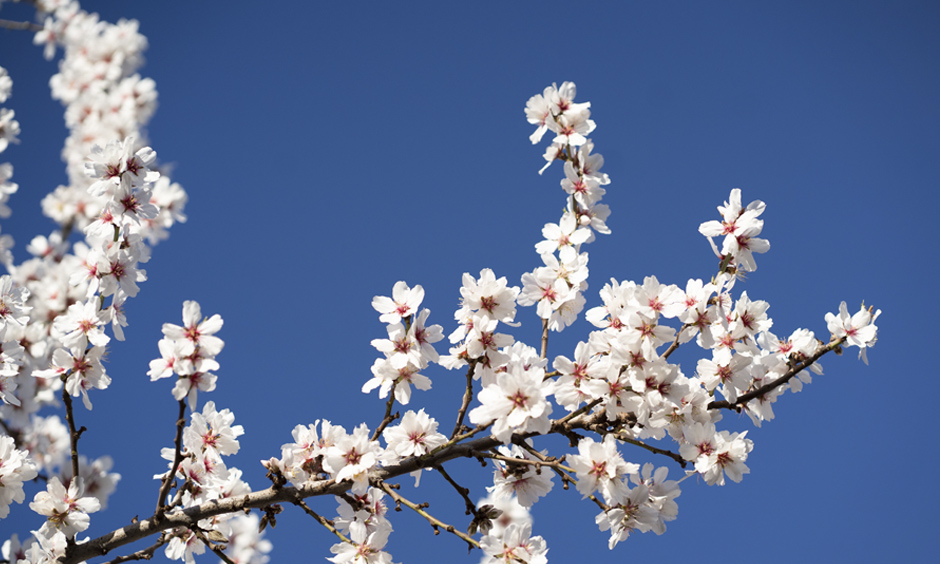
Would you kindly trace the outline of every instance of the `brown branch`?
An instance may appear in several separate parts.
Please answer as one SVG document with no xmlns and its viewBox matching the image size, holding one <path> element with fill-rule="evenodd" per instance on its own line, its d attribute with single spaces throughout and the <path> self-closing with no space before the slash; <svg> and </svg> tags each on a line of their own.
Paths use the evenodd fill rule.
<svg viewBox="0 0 940 564">
<path fill-rule="evenodd" d="M 310 508 L 302 499 L 298 498 L 292 502 L 299 507 L 308 515 L 314 518 L 314 519 L 342 541 L 351 544 L 356 544 L 344 535 L 334 526 L 333 522 L 323 517 Z"/>
<path fill-rule="evenodd" d="M 389 424 L 398 418 L 399 414 L 397 413 L 393 416 L 391 413 L 395 398 L 395 390 L 399 383 L 397 379 L 389 392 L 389 398 L 386 404 L 386 410 L 382 421 L 376 428 L 371 438 L 371 441 L 375 441 Z"/>
<path fill-rule="evenodd" d="M 527 464 L 540 468 L 544 466 L 554 467 L 573 472 L 573 469 L 564 465 L 560 460 L 554 459 L 554 457 L 536 460 L 512 457 L 490 452 L 479 452 L 475 455 L 485 458 L 502 461 L 511 464 Z M 523 444 L 521 442 L 516 444 Z"/>
<path fill-rule="evenodd" d="M 443 522 L 431 515 L 426 510 L 427 504 L 417 504 L 403 497 L 385 482 L 378 482 L 374 484 L 390 495 L 395 501 L 397 505 L 405 505 L 423 517 L 430 523 L 436 534 L 442 529 L 458 537 L 466 542 L 470 548 L 480 548 L 479 542 L 463 532 L 458 530 L 452 525 Z"/>
<path fill-rule="evenodd" d="M 477 515 L 476 505 L 469 497 L 470 490 L 461 486 L 444 470 L 443 466 L 436 466 L 435 468 L 444 478 L 458 493 L 463 498 L 466 508 L 465 515 L 473 515 L 476 519 Z"/>
<path fill-rule="evenodd" d="M 549 331 L 548 323 L 548 319 L 543 319 L 542 322 L 541 350 L 540 354 L 540 358 L 543 359 L 547 358 L 547 351 Z"/>
<path fill-rule="evenodd" d="M 473 373 L 477 362 L 471 361 L 466 375 L 467 383 L 461 406 L 459 410 L 456 424 L 450 438 L 453 439 L 459 434 L 463 427 L 463 421 L 467 410 L 473 398 Z"/>
<path fill-rule="evenodd" d="M 807 368 L 814 363 L 821 357 L 827 353 L 840 347 L 844 343 L 844 338 L 840 338 L 832 341 L 828 344 L 818 349 L 816 353 L 805 359 L 792 367 L 787 373 L 765 385 L 738 397 L 733 403 L 726 400 L 710 402 L 707 406 L 708 409 L 718 409 L 723 408 L 736 411 L 740 411 L 740 407 L 753 399 L 758 398 L 778 387 L 785 384 L 800 372 Z"/>
<path fill-rule="evenodd" d="M 200 520 L 220 515 L 233 513 L 252 508 L 262 508 L 280 502 L 294 503 L 295 499 L 304 499 L 316 496 L 337 495 L 348 490 L 353 484 L 348 481 L 338 483 L 331 479 L 312 481 L 300 487 L 287 486 L 279 488 L 271 488 L 243 495 L 210 501 L 200 505 L 168 513 L 159 518 L 150 517 L 70 548 L 59 564 L 76 564 L 95 557 L 104 555 L 117 548 L 147 537 L 157 532 L 179 527 L 195 527 Z M 430 455 L 406 459 L 398 464 L 376 470 L 373 475 L 374 479 L 382 481 L 404 475 L 423 468 L 432 468 L 453 459 L 472 457 L 474 451 L 487 450 L 502 443 L 491 435 L 463 443 L 453 444 Z M 461 440 L 482 431 L 488 426 L 482 426 L 461 436 Z"/>
<path fill-rule="evenodd" d="M 668 359 L 671 354 L 680 346 L 680 339 L 682 332 L 686 329 L 692 325 L 690 324 L 686 324 L 681 327 L 677 333 L 674 341 L 669 347 L 661 356 L 662 359 Z"/>
<path fill-rule="evenodd" d="M 687 466 L 687 461 L 678 454 L 668 450 L 649 445 L 638 440 L 616 434 L 614 438 L 645 449 L 653 453 L 667 456 L 678 462 L 683 469 Z"/>
<path fill-rule="evenodd" d="M 159 521 L 162 517 L 167 508 L 165 504 L 165 500 L 175 479 L 179 466 L 183 460 L 182 451 L 182 436 L 186 421 L 185 416 L 186 404 L 184 399 L 179 401 L 179 412 L 176 424 L 175 449 L 174 460 L 171 468 L 164 477 L 162 481 L 158 496 L 158 500 L 154 516 L 155 520 Z"/>
<path fill-rule="evenodd" d="M 513 441 L 518 445 L 547 465 L 561 477 L 563 485 L 563 489 L 568 489 L 568 484 L 571 483 L 576 485 L 579 481 L 570 475 L 568 471 L 564 470 L 565 467 L 558 461 L 549 458 L 544 455 L 531 446 L 527 444 L 523 440 Z M 594 502 L 600 508 L 605 512 L 611 508 L 592 494 L 586 497 Z M 573 471 L 573 469 L 568 468 L 568 470 Z"/>
<path fill-rule="evenodd" d="M 157 549 L 166 544 L 167 540 L 162 536 L 157 542 L 151 546 L 128 555 L 119 557 L 107 562 L 106 564 L 117 564 L 130 561 L 143 560 L 151 560 Z"/>
<path fill-rule="evenodd" d="M 43 30 L 43 26 L 30 22 L 24 22 L 0 19 L 0 28 L 3 28 L 13 30 L 25 30 L 33 32 L 37 32 Z"/>
<path fill-rule="evenodd" d="M 62 376 L 63 386 L 62 393 L 64 402 L 66 409 L 66 416 L 69 429 L 70 443 L 70 450 L 72 473 L 73 478 L 79 477 L 79 457 L 77 444 L 82 433 L 86 430 L 84 426 L 76 431 L 72 400 L 64 384 L 72 372 L 70 371 Z"/>
</svg>

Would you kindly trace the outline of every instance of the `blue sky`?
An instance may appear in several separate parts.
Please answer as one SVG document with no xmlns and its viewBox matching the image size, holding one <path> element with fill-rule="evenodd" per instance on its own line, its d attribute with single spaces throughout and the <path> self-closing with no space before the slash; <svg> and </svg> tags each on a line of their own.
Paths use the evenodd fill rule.
<svg viewBox="0 0 940 564">
<path fill-rule="evenodd" d="M 764 234 L 772 245 L 744 286 L 751 298 L 768 300 L 778 335 L 803 326 L 826 338 L 824 315 L 845 299 L 853 310 L 863 301 L 882 309 L 879 340 L 866 367 L 853 353 L 823 359 L 825 373 L 799 394 L 787 394 L 774 406 L 778 419 L 748 433 L 755 443 L 744 482 L 715 488 L 687 479 L 665 536 L 635 535 L 611 552 L 593 521 L 596 508 L 559 488 L 535 507 L 535 532 L 547 538 L 553 563 L 598 559 L 719 562 L 734 555 L 764 562 L 821 561 L 929 561 L 937 553 L 936 412 L 933 400 L 932 322 L 937 316 L 938 188 L 940 184 L 940 7 L 931 2 L 479 2 L 475 3 L 279 2 L 275 11 L 252 3 L 86 1 L 82 7 L 107 19 L 137 18 L 150 44 L 142 74 L 156 80 L 161 104 L 149 128 L 151 144 L 189 194 L 188 219 L 155 249 L 141 293 L 128 306 L 127 342 L 112 345 L 107 368 L 115 382 L 96 396 L 94 412 L 80 411 L 83 453 L 113 455 L 123 480 L 107 512 L 94 517 L 89 534 L 94 537 L 153 511 L 160 447 L 171 446 L 176 405 L 167 382 L 149 383 L 146 373 L 164 322 L 180 323 L 182 301 L 192 299 L 225 319 L 218 390 L 199 399 L 232 409 L 246 433 L 234 461 L 256 489 L 266 485 L 258 460 L 278 455 L 294 425 L 325 418 L 348 427 L 381 420 L 383 402 L 359 392 L 378 353 L 368 343 L 386 332 L 369 303 L 399 280 L 424 285 L 433 322 L 453 331 L 461 276 L 488 267 L 512 282 L 541 263 L 533 248 L 545 223 L 557 221 L 564 203 L 558 164 L 539 177 L 543 147 L 529 144 L 524 102 L 552 82 L 576 81 L 579 101 L 591 101 L 595 149 L 606 157 L 611 234 L 590 245 L 588 308 L 600 303 L 596 292 L 609 278 L 640 280 L 649 275 L 683 287 L 689 278 L 709 278 L 718 266 L 698 228 L 735 189 L 767 203 Z M 59 156 L 65 132 L 61 108 L 48 96 L 47 79 L 55 70 L 25 32 L 0 30 L 0 61 L 15 81 L 10 106 L 22 126 L 21 143 L 5 152 L 20 186 L 1 229 L 15 237 L 18 261 L 31 237 L 55 229 L 38 208 L 41 197 L 66 179 Z M 477 562 L 458 539 L 432 535 L 425 522 L 405 513 L 392 516 L 395 531 L 388 547 L 396 562 Z M 334 537 L 299 512 L 288 509 L 270 534 L 275 562 L 324 561 Z M 463 375 L 429 370 L 435 388 L 414 398 L 449 429 L 461 395 Z M 466 525 L 459 498 L 429 476 L 413 496 L 457 526 Z M 549 355 L 569 355 L 591 328 L 583 320 L 550 342 Z M 455 469 L 480 498 L 492 475 L 468 460 Z M 515 337 L 536 346 L 540 326 L 533 309 L 524 308 Z M 0 520 L 0 538 L 40 526 Z M 24 10 L 4 4 L 0 17 L 16 18 Z M 332 516 L 333 500 L 320 500 L 315 507 Z M 691 375 L 696 357 L 690 353 L 682 368 Z M 730 423 L 734 429 L 751 428 L 747 419 Z"/>
</svg>

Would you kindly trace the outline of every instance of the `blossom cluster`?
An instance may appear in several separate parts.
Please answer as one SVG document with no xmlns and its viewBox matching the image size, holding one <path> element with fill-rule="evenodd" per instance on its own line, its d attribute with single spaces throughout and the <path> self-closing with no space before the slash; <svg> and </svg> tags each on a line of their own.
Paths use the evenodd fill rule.
<svg viewBox="0 0 940 564">
<path fill-rule="evenodd" d="M 383 549 L 392 530 L 391 524 L 385 517 L 386 510 L 382 491 L 369 485 L 371 474 L 388 454 L 397 458 L 397 453 L 424 454 L 426 446 L 421 438 L 427 433 L 408 431 L 415 425 L 429 424 L 422 410 L 423 421 L 412 421 L 416 415 L 410 410 L 401 425 L 387 429 L 388 448 L 384 450 L 377 441 L 370 438 L 368 429 L 365 424 L 360 425 L 350 434 L 341 426 L 318 420 L 310 425 L 297 425 L 292 432 L 293 442 L 281 446 L 281 459 L 272 459 L 263 463 L 271 470 L 275 471 L 296 486 L 323 479 L 350 482 L 352 496 L 338 497 L 338 517 L 333 521 L 340 532 L 348 534 L 346 541 L 333 546 L 330 551 L 336 555 L 328 560 L 339 564 L 361 562 L 391 562 L 390 557 Z"/>
<path fill-rule="evenodd" d="M 12 465 L 11 452 L 26 452 L 32 468 L 48 480 L 29 506 L 47 521 L 29 540 L 16 544 L 29 563 L 59 558 L 77 533 L 88 527 L 88 514 L 105 507 L 120 478 L 108 456 L 93 459 L 73 454 L 69 465 L 70 433 L 58 415 L 41 416 L 40 409 L 58 406 L 57 397 L 81 397 L 86 409 L 92 409 L 92 392 L 109 387 L 111 380 L 102 363 L 112 337 L 123 340 L 127 321 L 123 312 L 126 299 L 136 296 L 146 275 L 139 265 L 150 259 L 150 246 L 166 236 L 166 230 L 184 217 L 185 192 L 157 170 L 156 155 L 147 145 L 143 130 L 156 105 L 155 83 L 136 74 L 146 42 L 133 20 L 110 24 L 82 10 L 76 1 L 44 0 L 35 3 L 42 26 L 34 37 L 51 59 L 60 47 L 63 53 L 58 72 L 50 82 L 54 98 L 63 103 L 69 135 L 62 153 L 69 182 L 42 200 L 43 212 L 59 224 L 59 231 L 32 239 L 26 247 L 32 257 L 17 264 L 11 251 L 12 238 L 0 236 L 0 260 L 11 274 L 0 277 L 0 342 L 0 414 L 7 439 L 14 439 L 15 448 L 0 454 L 0 468 Z M 9 217 L 8 197 L 17 190 L 10 164 L 0 164 L 0 217 Z M 0 110 L 0 151 L 16 140 L 19 129 L 11 109 Z M 0 69 L 0 103 L 6 102 L 12 91 L 12 79 Z M 79 242 L 69 240 L 74 232 L 82 236 Z"/>
<path fill-rule="evenodd" d="M 588 254 L 580 251 L 582 244 L 594 241 L 596 232 L 606 234 L 610 232 L 606 224 L 610 209 L 599 201 L 607 191 L 601 187 L 610 184 L 609 175 L 600 171 L 604 163 L 603 155 L 593 153 L 593 142 L 585 136 L 595 130 L 595 123 L 590 118 L 590 102 L 575 103 L 576 87 L 573 82 L 565 82 L 559 87 L 553 85 L 545 88 L 542 94 L 534 96 L 527 101 L 526 112 L 529 122 L 539 126 L 529 139 L 537 144 L 547 130 L 555 132 L 556 136 L 544 155 L 549 165 L 556 160 L 564 161 L 564 176 L 561 185 L 568 196 L 567 206 L 558 223 L 546 224 L 542 231 L 544 240 L 535 245 L 545 265 L 523 276 L 519 304 L 524 306 L 535 305 L 538 316 L 547 321 L 549 329 L 559 332 L 574 321 L 586 303 L 583 292 L 587 290 Z"/>
<path fill-rule="evenodd" d="M 182 447 L 178 454 L 174 448 L 163 448 L 160 455 L 169 462 L 171 469 L 179 461 L 171 476 L 182 482 L 168 506 L 185 508 L 197 506 L 207 502 L 250 493 L 252 488 L 242 478 L 242 470 L 227 466 L 222 457 L 236 454 L 240 447 L 238 439 L 244 432 L 242 425 L 234 425 L 235 415 L 228 409 L 217 410 L 214 401 L 208 401 L 200 411 L 194 411 L 191 415 L 189 425 L 184 428 L 182 435 Z M 193 555 L 204 553 L 206 546 L 192 530 L 180 527 L 169 531 L 165 552 L 167 558 L 193 563 Z M 242 543 L 257 544 L 261 542 L 257 529 L 253 530 L 253 538 L 238 522 L 247 516 L 226 514 L 199 521 L 198 526 L 202 531 L 213 531 L 228 539 L 234 536 L 235 528 L 240 526 Z M 168 478 L 166 474 L 159 474 L 153 478 L 163 480 Z"/>
<path fill-rule="evenodd" d="M 395 400 L 405 406 L 410 402 L 412 385 L 419 390 L 428 390 L 431 386 L 431 380 L 419 372 L 432 363 L 437 363 L 440 357 L 432 345 L 444 338 L 441 325 L 426 325 L 430 310 L 426 309 L 418 310 L 424 296 L 424 291 L 420 284 L 411 289 L 404 281 L 399 281 L 393 288 L 392 297 L 376 296 L 371 304 L 381 315 L 379 319 L 387 324 L 387 339 L 374 339 L 371 345 L 384 354 L 384 358 L 376 359 L 371 369 L 373 377 L 362 386 L 362 393 L 368 393 L 379 387 L 379 398 L 386 398 L 392 390 Z"/>
<path fill-rule="evenodd" d="M 198 391 L 211 391 L 215 389 L 217 377 L 212 371 L 218 369 L 219 365 L 215 358 L 222 350 L 224 343 L 216 334 L 222 327 L 223 321 L 220 315 L 216 314 L 206 319 L 202 317 L 200 305 L 194 301 L 185 301 L 183 307 L 183 326 L 165 323 L 162 329 L 164 336 L 158 343 L 161 357 L 150 362 L 148 374 L 152 382 L 176 374 L 178 378 L 172 391 L 174 399 L 181 401 L 186 398 L 191 409 L 196 409 L 197 403 Z"/>
<path fill-rule="evenodd" d="M 166 228 L 183 219 L 184 191 L 155 169 L 155 152 L 146 146 L 143 130 L 156 105 L 154 82 L 135 74 L 147 41 L 138 33 L 136 21 L 106 22 L 82 10 L 77 2 L 47 0 L 36 3 L 43 26 L 34 39 L 46 48 L 47 59 L 61 48 L 64 54 L 52 82 L 53 96 L 64 104 L 69 135 L 63 153 L 68 181 L 43 200 L 43 211 L 62 227 L 48 236 L 36 236 L 26 248 L 33 257 L 15 265 L 9 237 L 0 238 L 0 259 L 10 273 L 0 283 L 8 309 L 4 323 L 0 381 L 2 404 L 0 414 L 14 435 L 20 437 L 46 471 L 52 471 L 65 460 L 66 430 L 57 416 L 43 417 L 37 414 L 43 407 L 55 405 L 57 393 L 64 389 L 72 397 L 81 397 L 88 410 L 92 407 L 90 392 L 107 388 L 111 380 L 101 362 L 111 337 L 105 333 L 109 325 L 113 336 L 122 341 L 127 323 L 123 308 L 127 299 L 136 296 L 146 275 L 139 265 L 150 259 L 149 245 L 166 236 Z M 9 215 L 5 199 L 18 188 L 11 180 L 12 166 L 0 164 L 0 218 Z M 3 111 L 3 146 L 14 140 L 17 129 L 11 112 Z M 0 99 L 9 98 L 12 82 L 5 71 L 0 72 Z M 85 240 L 71 243 L 68 236 L 79 230 Z"/>
<path fill-rule="evenodd" d="M 204 319 L 199 303 L 186 300 L 182 308 L 183 326 L 165 323 L 161 329 L 165 337 L 158 342 L 161 358 L 151 361 L 149 373 L 152 381 L 178 375 L 172 394 L 176 400 L 187 405 L 192 411 L 189 424 L 181 431 L 179 448 L 163 448 L 160 455 L 168 461 L 170 470 L 153 478 L 161 480 L 161 495 L 170 491 L 165 486 L 175 478 L 180 484 L 166 507 L 187 508 L 251 492 L 251 487 L 242 478 L 242 470 L 226 464 L 223 457 L 236 454 L 240 447 L 238 437 L 244 434 L 243 426 L 234 424 L 235 416 L 229 409 L 217 409 L 214 401 L 207 402 L 200 411 L 196 411 L 198 391 L 214 391 L 217 378 L 213 372 L 221 367 L 215 358 L 224 347 L 224 341 L 215 334 L 224 326 L 221 316 L 216 314 Z M 249 527 L 247 523 L 258 522 L 245 515 L 224 514 L 199 521 L 198 526 L 202 531 L 210 531 L 229 541 L 230 552 L 237 552 L 243 562 L 267 563 L 266 553 L 272 549 L 270 543 L 262 538 L 257 527 Z M 207 545 L 190 529 L 179 527 L 167 533 L 165 553 L 168 558 L 193 563 L 195 554 L 204 554 Z"/>
<path fill-rule="evenodd" d="M 741 189 L 732 189 L 729 200 L 717 208 L 723 217 L 721 221 L 714 220 L 702 223 L 699 228 L 700 233 L 707 237 L 713 250 L 722 261 L 723 268 L 728 271 L 735 271 L 739 268 L 746 272 L 752 272 L 756 270 L 753 253 L 765 253 L 771 248 L 768 240 L 757 237 L 763 229 L 763 220 L 758 219 L 765 209 L 765 204 L 758 200 L 750 203 L 746 208 L 741 207 Z M 720 252 L 715 242 L 714 237 L 724 236 Z"/>
</svg>

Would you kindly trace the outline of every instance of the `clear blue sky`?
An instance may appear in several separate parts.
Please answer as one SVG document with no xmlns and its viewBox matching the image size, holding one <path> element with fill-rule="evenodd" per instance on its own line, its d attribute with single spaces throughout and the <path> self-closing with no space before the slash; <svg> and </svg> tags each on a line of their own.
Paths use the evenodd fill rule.
<svg viewBox="0 0 940 564">
<path fill-rule="evenodd" d="M 107 512 L 93 517 L 93 537 L 153 512 L 160 447 L 171 446 L 176 408 L 167 380 L 151 384 L 145 376 L 164 322 L 180 323 L 182 301 L 193 298 L 225 320 L 218 391 L 199 398 L 231 409 L 246 431 L 236 464 L 257 489 L 266 485 L 258 460 L 278 455 L 293 426 L 323 418 L 348 426 L 381 420 L 383 402 L 359 392 L 378 353 L 368 343 L 386 334 L 369 302 L 401 279 L 425 286 L 432 321 L 452 331 L 461 275 L 489 267 L 512 282 L 541 263 L 533 248 L 545 223 L 557 221 L 564 203 L 558 164 L 540 177 L 542 147 L 530 146 L 525 101 L 552 82 L 576 81 L 579 101 L 592 102 L 595 149 L 606 157 L 611 234 L 590 245 L 589 307 L 599 304 L 597 291 L 609 278 L 640 280 L 651 273 L 667 284 L 711 276 L 717 265 L 697 225 L 712 218 L 733 187 L 767 203 L 764 234 L 773 246 L 744 287 L 752 298 L 769 300 L 776 334 L 805 326 L 826 338 L 824 315 L 845 299 L 853 310 L 863 301 L 882 309 L 880 338 L 866 367 L 853 353 L 824 359 L 825 376 L 775 404 L 776 420 L 748 434 L 755 443 L 744 482 L 720 487 L 685 481 L 677 518 L 663 536 L 635 535 L 611 552 L 593 520 L 597 508 L 558 488 L 535 508 L 535 531 L 547 538 L 552 562 L 594 561 L 723 562 L 732 557 L 763 562 L 932 561 L 938 548 L 937 426 L 934 400 L 933 322 L 937 317 L 938 190 L 940 183 L 940 6 L 934 2 L 346 2 L 85 2 L 82 7 L 112 21 L 136 17 L 150 45 L 143 74 L 156 80 L 161 105 L 149 129 L 152 145 L 189 194 L 188 219 L 155 249 L 139 297 L 129 302 L 127 342 L 112 345 L 107 367 L 114 383 L 78 421 L 89 428 L 79 446 L 90 455 L 112 454 L 123 478 Z M 21 143 L 4 153 L 20 186 L 1 232 L 14 234 L 19 261 L 30 238 L 55 228 L 40 212 L 39 199 L 66 179 L 59 157 L 65 131 L 60 107 L 49 98 L 47 82 L 54 69 L 26 33 L 0 30 L 0 61 L 15 81 L 10 106 L 22 126 Z M 396 562 L 477 562 L 461 542 L 404 513 L 391 516 L 395 530 L 388 548 Z M 335 538 L 299 512 L 289 508 L 270 535 L 273 562 L 324 561 Z M 414 398 L 449 429 L 460 398 L 463 375 L 429 370 L 435 388 Z M 466 524 L 459 499 L 430 475 L 415 496 L 458 527 Z M 583 320 L 550 343 L 550 355 L 570 354 L 591 328 Z M 456 470 L 480 498 L 491 475 L 469 460 Z M 525 308 L 516 337 L 535 346 L 540 328 L 533 308 Z M 40 526 L 0 520 L 0 538 Z M 323 499 L 314 506 L 332 516 L 336 503 Z M 0 17 L 14 18 L 23 10 L 4 4 Z M 694 372 L 691 354 L 682 369 Z"/>
</svg>

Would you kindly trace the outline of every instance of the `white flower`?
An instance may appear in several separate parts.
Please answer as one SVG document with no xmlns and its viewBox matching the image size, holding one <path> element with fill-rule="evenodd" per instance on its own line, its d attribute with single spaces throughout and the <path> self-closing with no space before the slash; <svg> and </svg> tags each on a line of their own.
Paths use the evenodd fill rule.
<svg viewBox="0 0 940 564">
<path fill-rule="evenodd" d="M 544 564 L 548 562 L 546 555 L 548 548 L 542 536 L 531 537 L 531 524 L 524 524 L 512 523 L 502 531 L 500 535 L 496 536 L 493 531 L 481 539 L 480 546 L 485 555 L 480 564 L 494 564 L 503 563 L 508 564 L 520 561 L 530 564 Z"/>
<path fill-rule="evenodd" d="M 468 273 L 463 274 L 463 285 L 460 290 L 462 298 L 461 305 L 471 310 L 479 313 L 479 317 L 489 320 L 497 320 L 511 325 L 516 313 L 516 298 L 519 294 L 519 287 L 508 287 L 506 278 L 501 276 L 498 280 L 491 269 L 486 268 L 481 271 L 478 280 Z"/>
<path fill-rule="evenodd" d="M 505 498 L 515 496 L 522 507 L 531 507 L 539 498 L 547 495 L 553 487 L 552 477 L 554 473 L 545 468 L 541 469 L 533 464 L 508 462 L 504 460 L 494 460 L 496 467 L 494 474 L 494 485 L 486 488 L 495 498 Z M 537 460 L 533 455 L 516 445 L 511 445 L 510 449 L 504 446 L 497 449 L 502 456 L 524 460 Z"/>
<path fill-rule="evenodd" d="M 191 424 L 185 428 L 183 437 L 184 443 L 191 451 L 200 453 L 204 456 L 208 456 L 216 461 L 220 461 L 222 455 L 229 455 L 236 454 L 239 449 L 238 437 L 245 433 L 241 425 L 233 425 L 235 416 L 228 408 L 217 412 L 214 402 L 210 401 L 204 407 L 201 413 L 195 411 L 191 417 Z"/>
<path fill-rule="evenodd" d="M 65 314 L 61 315 L 55 319 L 53 327 L 60 336 L 60 341 L 67 347 L 74 350 L 83 349 L 90 343 L 96 347 L 103 347 L 110 341 L 110 337 L 105 334 L 102 327 L 106 322 L 104 312 L 99 311 L 97 300 L 93 299 L 83 303 L 75 303 L 70 306 Z"/>
<path fill-rule="evenodd" d="M 223 327 L 223 321 L 220 315 L 216 314 L 207 319 L 202 318 L 200 305 L 194 301 L 185 301 L 183 305 L 183 320 L 184 324 L 182 327 L 167 323 L 163 325 L 162 332 L 167 338 L 175 340 L 187 340 L 200 349 L 200 353 L 204 356 L 215 356 L 219 354 L 224 346 L 224 342 L 214 335 Z"/>
<path fill-rule="evenodd" d="M 354 430 L 353 434 L 343 436 L 337 440 L 335 444 L 324 450 L 323 468 L 332 475 L 333 479 L 337 481 L 349 480 L 353 482 L 352 490 L 356 493 L 364 492 L 368 486 L 368 472 L 376 466 L 382 450 L 378 442 L 370 441 L 368 427 L 363 423 Z"/>
<path fill-rule="evenodd" d="M 383 436 L 387 443 L 387 450 L 395 453 L 399 459 L 424 455 L 448 441 L 445 436 L 437 431 L 438 425 L 437 421 L 429 417 L 422 408 L 418 413 L 410 410 L 406 413 L 399 424 L 385 429 Z"/>
<path fill-rule="evenodd" d="M 391 564 L 391 556 L 382 550 L 387 543 L 391 528 L 380 528 L 368 533 L 365 527 L 350 529 L 351 543 L 339 543 L 332 546 L 330 551 L 337 556 L 326 559 L 336 564 Z"/>
<path fill-rule="evenodd" d="M 575 470 L 578 480 L 577 489 L 585 498 L 596 491 L 600 491 L 607 500 L 616 498 L 620 491 L 624 488 L 623 481 L 628 475 L 638 473 L 640 468 L 638 464 L 624 462 L 617 447 L 617 442 L 612 434 L 607 434 L 602 443 L 597 443 L 590 437 L 586 437 L 580 440 L 578 444 L 579 455 L 569 455 L 567 459 L 570 466 Z"/>
<path fill-rule="evenodd" d="M 848 346 L 858 346 L 861 350 L 859 356 L 867 363 L 866 349 L 874 345 L 877 340 L 877 326 L 873 324 L 882 311 L 878 309 L 873 315 L 871 310 L 863 307 L 856 313 L 850 317 L 844 300 L 840 305 L 838 316 L 828 312 L 825 317 L 829 330 L 834 338 L 842 338 Z"/>
<path fill-rule="evenodd" d="M 470 421 L 478 425 L 493 422 L 492 434 L 504 444 L 508 443 L 513 433 L 530 432 L 546 432 L 550 423 L 548 417 L 553 409 L 546 398 L 552 391 L 551 383 L 544 382 L 544 371 L 540 368 L 527 371 L 512 370 L 498 373 L 496 381 L 482 389 L 477 396 L 482 404 L 469 412 Z"/>
<path fill-rule="evenodd" d="M 259 532 L 260 517 L 253 513 L 248 515 L 242 514 L 237 514 L 226 523 L 231 527 L 232 531 L 228 538 L 229 542 L 225 553 L 235 562 L 239 564 L 266 564 L 270 559 L 267 555 L 272 549 L 272 543 L 263 538 L 263 532 Z"/>
<path fill-rule="evenodd" d="M 11 436 L 0 436 L 0 518 L 6 517 L 9 513 L 9 507 L 13 502 L 22 503 L 25 497 L 23 482 L 29 481 L 36 477 L 37 469 L 25 450 L 16 450 L 15 441 Z"/>
<path fill-rule="evenodd" d="M 40 531 L 47 538 L 52 536 L 55 532 L 60 532 L 69 537 L 88 528 L 90 521 L 88 514 L 98 511 L 101 503 L 96 498 L 83 496 L 84 492 L 83 481 L 81 477 L 72 479 L 67 490 L 56 475 L 49 479 L 47 486 L 47 491 L 37 493 L 30 505 L 31 509 L 38 514 L 46 516 L 47 520 Z"/>
<path fill-rule="evenodd" d="M 380 321 L 390 324 L 400 323 L 403 318 L 411 316 L 416 312 L 424 297 L 424 291 L 420 284 L 411 289 L 404 281 L 399 281 L 394 285 L 392 298 L 381 296 L 374 296 L 372 303 L 373 308 L 381 314 Z"/>
</svg>

